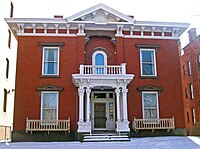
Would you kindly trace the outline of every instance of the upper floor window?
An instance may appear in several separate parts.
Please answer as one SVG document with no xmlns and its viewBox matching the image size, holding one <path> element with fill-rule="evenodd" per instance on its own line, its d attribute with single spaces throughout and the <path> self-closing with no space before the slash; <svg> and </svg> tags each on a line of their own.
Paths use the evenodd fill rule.
<svg viewBox="0 0 200 149">
<path fill-rule="evenodd" d="M 192 84 L 188 85 L 190 86 L 190 98 L 193 99 L 194 99 L 194 94 L 193 85 Z"/>
<path fill-rule="evenodd" d="M 7 80 L 9 76 L 9 61 L 7 57 L 6 59 L 6 76 Z"/>
<path fill-rule="evenodd" d="M 198 54 L 198 58 L 197 58 L 199 69 L 200 67 L 200 54 Z"/>
<path fill-rule="evenodd" d="M 10 50 L 11 47 L 11 32 L 8 28 L 8 46 Z"/>
<path fill-rule="evenodd" d="M 59 75 L 59 52 L 60 50 L 59 49 L 61 48 L 57 47 L 43 47 L 43 62 L 42 71 L 42 75 Z"/>
<path fill-rule="evenodd" d="M 192 62 L 188 61 L 188 74 L 191 75 L 192 73 L 191 67 L 191 63 Z"/>
<path fill-rule="evenodd" d="M 13 17 L 14 7 L 13 3 L 11 1 L 10 12 L 10 17 L 12 18 Z"/>
<path fill-rule="evenodd" d="M 143 119 L 158 119 L 159 117 L 158 101 L 158 92 L 152 92 L 148 91 L 150 92 L 142 92 L 142 96 L 143 112 Z"/>
<path fill-rule="evenodd" d="M 105 74 L 106 72 L 105 73 L 106 69 L 105 67 L 107 64 L 107 54 L 103 51 L 95 51 L 92 56 L 92 64 L 95 69 L 94 68 L 95 74 Z"/>
<path fill-rule="evenodd" d="M 185 77 L 186 73 L 186 69 L 184 64 L 183 66 L 183 74 Z"/>
<path fill-rule="evenodd" d="M 140 60 L 141 72 L 141 76 L 157 76 L 156 65 L 155 49 L 140 49 Z"/>
<path fill-rule="evenodd" d="M 58 91 L 42 91 L 41 94 L 41 119 L 44 120 L 57 120 L 58 118 Z"/>
</svg>

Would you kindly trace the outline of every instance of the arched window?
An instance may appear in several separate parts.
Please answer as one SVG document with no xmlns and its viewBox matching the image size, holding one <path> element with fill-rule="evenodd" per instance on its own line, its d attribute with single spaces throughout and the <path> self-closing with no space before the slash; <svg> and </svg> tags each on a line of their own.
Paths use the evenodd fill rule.
<svg viewBox="0 0 200 149">
<path fill-rule="evenodd" d="M 98 53 L 95 57 L 95 65 L 104 65 L 104 56 L 102 54 Z"/>
<path fill-rule="evenodd" d="M 107 62 L 107 56 L 105 52 L 103 51 L 95 51 L 92 56 L 92 64 L 94 69 L 94 73 L 99 74 L 105 74 Z"/>
</svg>

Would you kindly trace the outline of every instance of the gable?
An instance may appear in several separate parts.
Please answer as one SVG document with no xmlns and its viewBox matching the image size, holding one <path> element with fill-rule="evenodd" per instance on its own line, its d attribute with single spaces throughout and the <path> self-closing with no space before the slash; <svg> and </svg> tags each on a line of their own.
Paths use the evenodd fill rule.
<svg viewBox="0 0 200 149">
<path fill-rule="evenodd" d="M 121 22 L 133 24 L 135 21 L 134 19 L 115 10 L 105 5 L 100 3 L 100 4 L 94 6 L 90 8 L 80 12 L 67 18 L 68 22 L 80 22 L 80 21 L 84 23 L 84 22 L 95 23 L 105 23 L 103 24 L 110 23 L 117 23 Z"/>
</svg>

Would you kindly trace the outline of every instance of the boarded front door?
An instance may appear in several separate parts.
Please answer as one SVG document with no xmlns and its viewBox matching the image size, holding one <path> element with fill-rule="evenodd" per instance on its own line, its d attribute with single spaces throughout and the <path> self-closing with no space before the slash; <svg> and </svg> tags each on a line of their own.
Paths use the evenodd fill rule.
<svg viewBox="0 0 200 149">
<path fill-rule="evenodd" d="M 106 103 L 94 103 L 94 128 L 101 129 L 106 129 Z"/>
</svg>

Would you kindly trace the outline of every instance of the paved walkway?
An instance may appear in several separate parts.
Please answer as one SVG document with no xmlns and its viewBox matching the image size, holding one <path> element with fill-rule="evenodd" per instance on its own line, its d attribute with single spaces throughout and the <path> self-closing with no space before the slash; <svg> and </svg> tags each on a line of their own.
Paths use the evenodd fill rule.
<svg viewBox="0 0 200 149">
<path fill-rule="evenodd" d="M 5 149 L 3 148 L 10 149 L 60 149 L 200 149 L 200 138 L 196 137 L 177 137 L 171 136 L 173 137 L 157 137 L 137 138 L 132 138 L 130 142 L 97 142 L 81 143 L 76 141 L 74 142 L 22 142 L 4 143 L 0 143 L 0 149 Z"/>
</svg>

